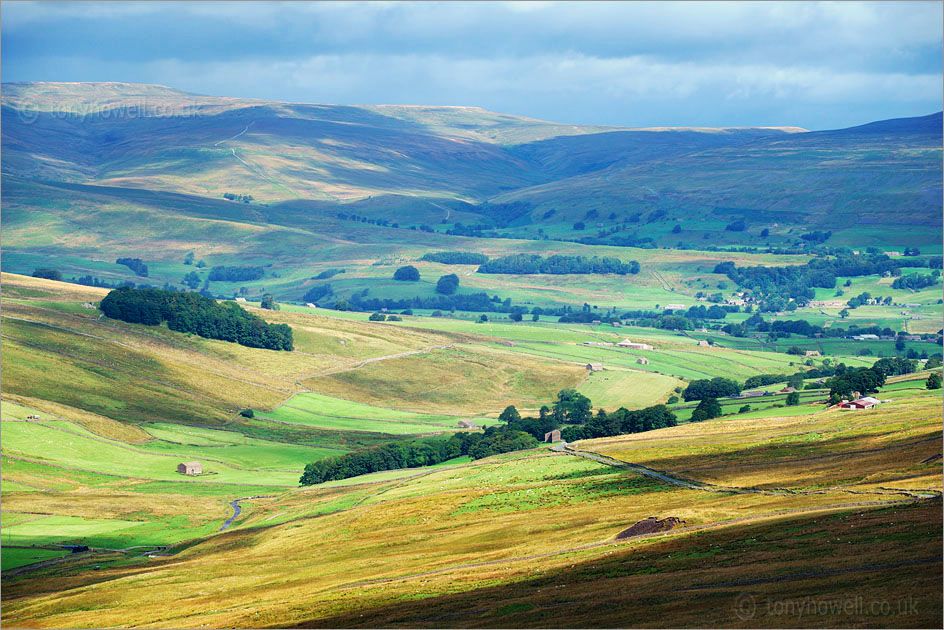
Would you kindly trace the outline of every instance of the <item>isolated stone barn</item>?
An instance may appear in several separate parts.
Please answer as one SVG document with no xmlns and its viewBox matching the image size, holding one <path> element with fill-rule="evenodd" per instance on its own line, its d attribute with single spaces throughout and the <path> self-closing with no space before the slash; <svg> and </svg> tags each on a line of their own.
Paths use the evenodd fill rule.
<svg viewBox="0 0 944 630">
<path fill-rule="evenodd" d="M 191 462 L 185 462 L 178 464 L 177 471 L 178 473 L 188 475 L 197 475 L 202 474 L 202 464 L 196 460 Z"/>
<path fill-rule="evenodd" d="M 469 428 L 471 429 L 478 428 L 478 425 L 472 422 L 464 420 L 460 420 L 457 424 L 457 428 Z"/>
<path fill-rule="evenodd" d="M 641 357 L 637 359 L 637 364 L 646 365 L 650 363 L 648 359 L 643 357 Z"/>
<path fill-rule="evenodd" d="M 586 369 L 591 372 L 594 372 L 603 370 L 603 368 L 602 364 L 596 363 L 589 363 L 587 364 L 586 365 Z"/>
<path fill-rule="evenodd" d="M 557 442 L 561 440 L 561 435 L 560 430 L 554 430 L 549 432 L 545 433 L 544 438 L 544 442 L 550 443 Z"/>
</svg>

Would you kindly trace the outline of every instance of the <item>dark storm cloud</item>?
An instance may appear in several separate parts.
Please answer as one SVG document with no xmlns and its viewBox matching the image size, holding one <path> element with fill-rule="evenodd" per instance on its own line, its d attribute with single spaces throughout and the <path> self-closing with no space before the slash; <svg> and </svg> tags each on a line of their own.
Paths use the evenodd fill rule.
<svg viewBox="0 0 944 630">
<path fill-rule="evenodd" d="M 719 125 L 790 124 L 816 128 L 854 124 L 874 119 L 929 113 L 941 109 L 941 2 L 891 3 L 622 3 L 424 3 L 3 3 L 3 80 L 118 81 L 164 84 L 199 93 L 338 103 L 461 104 L 568 122 L 622 125 Z"/>
</svg>

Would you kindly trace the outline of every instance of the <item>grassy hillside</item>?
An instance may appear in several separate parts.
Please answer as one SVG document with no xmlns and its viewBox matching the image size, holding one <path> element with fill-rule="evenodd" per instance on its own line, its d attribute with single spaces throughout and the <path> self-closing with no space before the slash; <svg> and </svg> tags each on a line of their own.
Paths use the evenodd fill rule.
<svg viewBox="0 0 944 630">
<path fill-rule="evenodd" d="M 372 478 L 367 485 L 318 486 L 294 491 L 139 479 L 63 471 L 61 491 L 4 491 L 4 510 L 19 520 L 3 529 L 5 546 L 80 541 L 99 547 L 134 550 L 78 556 L 5 580 L 4 622 L 18 625 L 99 626 L 289 625 L 327 627 L 684 625 L 779 626 L 785 620 L 764 604 L 799 597 L 813 590 L 824 600 L 893 601 L 910 596 L 921 603 L 909 615 L 907 626 L 933 627 L 941 611 L 940 395 L 887 404 L 881 411 L 707 422 L 632 436 L 582 442 L 574 455 L 539 450 Z M 616 534 L 652 515 L 683 520 L 675 530 L 620 540 Z M 6 457 L 3 476 L 35 484 L 55 469 Z M 838 625 L 882 625 L 892 614 L 851 609 L 826 618 Z M 273 495 L 242 502 L 244 511 L 230 531 L 214 534 L 227 513 L 222 496 Z M 690 488 L 648 477 L 620 461 L 663 471 L 669 478 L 698 485 Z M 154 546 L 195 538 L 168 553 Z M 40 425 L 4 421 L 5 426 L 39 430 Z M 757 608 L 738 609 L 746 591 Z M 580 455 L 617 457 L 606 465 Z M 162 604 L 172 588 L 177 606 Z M 19 516 L 27 511 L 44 513 L 32 520 Z M 136 551 L 155 556 L 130 560 Z"/>
</svg>

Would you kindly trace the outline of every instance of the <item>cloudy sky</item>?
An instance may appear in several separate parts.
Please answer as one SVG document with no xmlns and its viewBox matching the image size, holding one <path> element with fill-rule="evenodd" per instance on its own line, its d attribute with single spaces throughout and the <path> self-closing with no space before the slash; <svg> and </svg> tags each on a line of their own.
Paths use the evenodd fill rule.
<svg viewBox="0 0 944 630">
<path fill-rule="evenodd" d="M 837 128 L 888 118 L 929 114 L 942 109 L 942 2 L 692 2 L 474 2 L 156 3 L 2 2 L 2 81 L 116 81 L 161 84 L 203 94 L 324 103 L 466 105 L 567 123 L 642 126 L 794 125 L 814 129 Z"/>
</svg>

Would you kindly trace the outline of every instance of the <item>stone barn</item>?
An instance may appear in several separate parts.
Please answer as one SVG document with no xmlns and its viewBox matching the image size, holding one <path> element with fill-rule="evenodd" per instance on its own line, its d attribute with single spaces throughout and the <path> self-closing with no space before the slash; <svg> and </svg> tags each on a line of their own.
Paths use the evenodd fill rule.
<svg viewBox="0 0 944 630">
<path fill-rule="evenodd" d="M 646 365 L 650 363 L 648 359 L 643 357 L 641 357 L 637 359 L 637 364 Z"/>
<path fill-rule="evenodd" d="M 549 443 L 557 442 L 561 440 L 561 435 L 560 430 L 554 430 L 549 432 L 545 433 L 544 438 L 544 442 Z"/>
<path fill-rule="evenodd" d="M 185 462 L 178 464 L 177 471 L 178 473 L 186 475 L 197 475 L 202 474 L 202 464 L 196 460 L 191 462 Z"/>
<path fill-rule="evenodd" d="M 478 425 L 472 422 L 464 420 L 460 420 L 457 424 L 457 428 L 462 428 L 475 429 L 479 428 Z"/>
<path fill-rule="evenodd" d="M 601 371 L 604 369 L 603 368 L 602 364 L 596 363 L 589 363 L 587 364 L 586 365 L 586 369 L 591 372 Z"/>
</svg>

